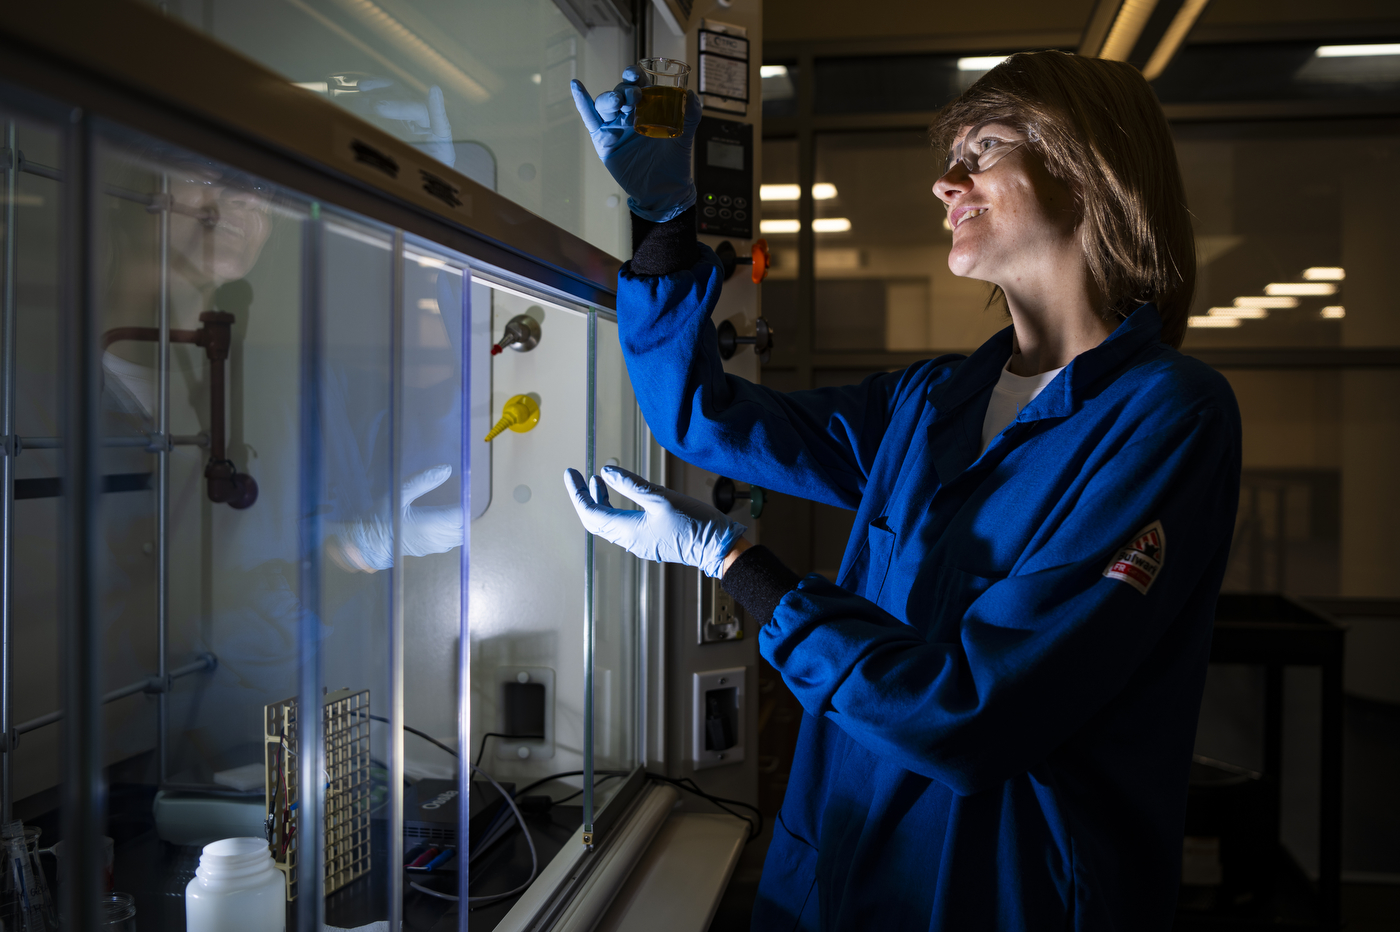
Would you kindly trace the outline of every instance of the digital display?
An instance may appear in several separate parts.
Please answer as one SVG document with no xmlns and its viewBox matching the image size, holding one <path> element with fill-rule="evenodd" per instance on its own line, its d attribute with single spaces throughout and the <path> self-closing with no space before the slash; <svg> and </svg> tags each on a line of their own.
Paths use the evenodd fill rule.
<svg viewBox="0 0 1400 932">
<path fill-rule="evenodd" d="M 742 171 L 744 167 L 744 149 L 741 144 L 723 139 L 713 138 L 707 141 L 707 164 L 711 167 L 722 168 Z"/>
</svg>

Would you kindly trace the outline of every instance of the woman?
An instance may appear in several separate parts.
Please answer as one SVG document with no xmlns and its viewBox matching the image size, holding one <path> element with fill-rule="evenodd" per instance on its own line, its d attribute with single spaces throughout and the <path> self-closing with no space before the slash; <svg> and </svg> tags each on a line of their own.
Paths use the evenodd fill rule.
<svg viewBox="0 0 1400 932">
<path fill-rule="evenodd" d="M 633 195 L 635 256 L 619 275 L 619 323 L 627 364 L 647 421 L 662 444 L 691 464 L 859 512 L 836 585 L 816 575 L 800 579 L 709 506 L 609 470 L 605 482 L 646 508 L 642 513 L 611 509 L 603 484 L 565 476 L 586 527 L 644 557 L 690 563 L 716 576 L 761 624 L 760 648 L 806 709 L 788 791 L 769 851 L 753 920 L 755 929 L 1143 929 L 1169 926 L 1179 877 L 1187 775 L 1218 592 L 1235 523 L 1241 432 L 1232 393 L 1220 374 L 1178 353 L 1194 283 L 1193 239 L 1169 129 L 1148 85 L 1129 65 L 1048 52 L 1011 56 L 940 113 L 931 135 L 949 159 L 934 188 L 953 226 L 952 272 L 994 283 L 1004 296 L 1012 324 L 968 357 L 945 356 L 847 388 L 781 394 L 723 374 L 709 317 L 723 277 L 712 251 L 696 246 L 675 143 L 628 135 L 630 81 L 593 103 L 576 87 L 580 109 L 603 159 Z"/>
</svg>

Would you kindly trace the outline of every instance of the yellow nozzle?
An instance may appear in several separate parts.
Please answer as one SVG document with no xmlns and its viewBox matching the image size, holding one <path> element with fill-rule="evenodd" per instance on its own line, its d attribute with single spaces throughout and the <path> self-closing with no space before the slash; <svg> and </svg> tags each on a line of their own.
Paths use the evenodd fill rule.
<svg viewBox="0 0 1400 932">
<path fill-rule="evenodd" d="M 516 432 L 527 432 L 534 428 L 539 421 L 540 409 L 537 403 L 527 395 L 516 395 L 507 400 L 503 408 L 501 417 L 484 438 L 484 442 L 490 442 L 508 428 Z"/>
</svg>

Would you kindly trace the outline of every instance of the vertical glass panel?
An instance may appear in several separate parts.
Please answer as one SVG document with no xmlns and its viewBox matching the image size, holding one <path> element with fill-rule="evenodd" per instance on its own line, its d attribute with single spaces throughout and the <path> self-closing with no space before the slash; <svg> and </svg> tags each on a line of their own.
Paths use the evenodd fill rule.
<svg viewBox="0 0 1400 932">
<path fill-rule="evenodd" d="M 764 366 L 766 383 L 768 370 L 794 365 L 797 358 L 796 336 L 798 332 L 797 287 L 799 258 L 798 245 L 798 143 L 796 139 L 764 139 L 762 145 L 760 200 L 761 204 L 760 234 L 769 242 L 773 264 L 763 286 L 763 315 L 778 334 L 786 335 L 775 342 L 768 365 Z"/>
<path fill-rule="evenodd" d="M 522 0 L 424 4 L 398 0 L 254 0 L 177 0 L 161 6 L 311 92 L 321 94 L 466 175 L 616 256 L 630 252 L 626 197 L 598 161 L 573 105 L 568 82 L 580 78 L 595 95 L 615 84 L 632 54 L 632 34 L 613 3 L 594 3 L 589 10 L 601 20 L 588 28 L 565 15 L 553 0 Z"/>
<path fill-rule="evenodd" d="M 952 241 L 941 202 L 931 192 L 940 172 L 940 157 L 932 151 L 924 132 L 900 132 L 828 134 L 817 137 L 815 179 L 815 270 L 814 347 L 819 351 L 860 350 L 875 351 L 972 350 L 1007 324 L 1003 314 L 986 308 L 989 289 L 985 283 L 952 275 L 947 262 Z"/>
<path fill-rule="evenodd" d="M 813 112 L 819 114 L 886 112 L 930 112 L 942 107 L 989 69 L 983 56 L 915 54 L 866 57 L 821 58 L 816 60 L 813 73 L 814 87 Z"/>
<path fill-rule="evenodd" d="M 1400 346 L 1400 320 L 1393 312 L 1393 263 L 1400 241 L 1392 219 L 1400 199 L 1400 126 L 1391 120 L 1364 124 L 1287 124 L 1177 128 L 1177 147 L 1196 229 L 1199 278 L 1185 348 Z M 1312 167 L 1319 147 L 1345 154 L 1346 172 L 1318 176 Z M 1280 199 L 1278 190 L 1298 190 L 1301 199 Z"/>
<path fill-rule="evenodd" d="M 403 265 L 402 383 L 398 410 L 400 442 L 398 456 L 403 512 L 403 558 L 399 574 L 404 618 L 403 704 L 405 725 L 454 748 L 458 746 L 458 642 L 461 629 L 461 563 L 463 470 L 462 367 L 466 313 L 489 314 L 489 291 L 473 287 L 461 263 L 427 243 L 410 243 Z M 404 852 L 441 839 L 444 829 L 456 830 L 456 813 L 442 810 L 433 802 L 458 789 L 458 760 L 433 743 L 411 733 L 404 736 L 405 811 Z M 409 928 L 430 928 L 453 907 L 450 902 L 413 888 L 405 888 L 405 920 Z M 413 879 L 421 888 L 457 896 L 459 864 L 448 864 L 450 869 L 417 873 Z M 472 376 L 485 372 L 489 384 L 489 344 L 474 326 L 472 330 Z M 472 508 L 488 506 L 490 496 L 478 496 L 477 469 L 489 480 L 489 470 L 473 462 Z"/>
<path fill-rule="evenodd" d="M 501 428 L 479 456 L 473 434 L 473 474 L 489 459 L 490 497 L 484 511 L 473 502 L 468 603 L 471 644 L 471 745 L 464 750 L 481 763 L 473 791 L 489 802 L 486 774 L 513 792 L 548 796 L 564 801 L 528 818 L 541 870 L 582 824 L 577 792 L 584 763 L 585 536 L 564 490 L 562 475 L 567 466 L 584 469 L 587 450 L 588 315 L 513 287 L 484 282 L 472 290 L 473 312 L 479 303 L 490 311 L 489 340 L 504 348 L 492 356 L 489 342 L 473 352 L 473 366 L 489 370 L 490 430 Z M 480 856 L 472 868 L 472 896 L 485 897 L 508 893 L 530 876 L 531 855 L 522 834 L 513 830 Z M 478 905 L 471 919 L 490 925 L 514 903 L 512 898 Z"/>
<path fill-rule="evenodd" d="M 793 117 L 797 115 L 797 85 L 799 78 L 799 68 L 793 61 L 785 62 L 766 62 L 761 68 L 761 76 L 762 112 L 764 117 Z"/>
<path fill-rule="evenodd" d="M 98 144 L 97 295 L 102 354 L 102 459 L 103 597 L 104 687 L 112 700 L 105 707 L 104 741 L 117 889 L 134 895 L 138 917 L 158 927 L 179 927 L 185 912 L 184 895 L 204 845 L 227 837 L 263 837 L 270 774 L 290 759 L 290 747 L 265 741 L 266 710 L 296 695 L 297 633 L 301 612 L 297 543 L 301 424 L 298 413 L 305 206 L 296 197 L 209 158 L 114 128 Z M 280 798 L 278 812 L 286 808 L 286 785 L 278 780 Z"/>
<path fill-rule="evenodd" d="M 1400 319 L 1394 312 L 1393 259 L 1400 247 L 1393 217 L 1400 203 L 1400 128 L 1391 120 L 1364 123 L 1233 125 L 1177 128 L 1178 151 L 1196 226 L 1198 285 L 1184 350 L 1190 352 L 1286 349 L 1295 354 L 1333 350 L 1341 362 L 1354 349 L 1400 346 Z M 1395 597 L 1400 594 L 1383 558 L 1387 529 L 1400 519 L 1400 502 L 1386 473 L 1400 439 L 1400 426 L 1390 406 L 1374 402 L 1396 390 L 1397 370 L 1395 368 L 1227 370 L 1244 414 L 1245 459 L 1240 522 L 1227 588 L 1323 596 Z M 1319 145 L 1347 155 L 1348 172 L 1320 177 L 1310 167 Z M 1284 188 L 1298 191 L 1303 200 L 1287 204 L 1276 196 Z"/>
<path fill-rule="evenodd" d="M 622 783 L 620 778 L 640 763 L 637 743 L 640 697 L 638 693 L 638 601 L 640 561 L 617 546 L 601 540 L 594 541 L 594 623 L 594 768 L 601 781 L 594 800 L 599 808 Z M 616 321 L 597 317 L 596 362 L 595 464 L 599 470 L 611 464 L 640 474 L 639 415 L 620 346 Z M 616 507 L 636 507 L 616 494 L 612 501 Z M 609 778 L 609 770 L 620 776 Z"/>
<path fill-rule="evenodd" d="M 324 689 L 325 823 L 325 920 L 328 925 L 350 928 L 388 918 L 386 898 L 379 887 L 387 883 L 387 784 L 391 745 L 388 739 L 391 569 L 395 562 L 392 455 L 394 447 L 393 375 L 395 242 L 389 232 L 328 211 L 322 213 L 319 266 L 321 309 L 320 356 L 320 498 L 316 505 L 326 543 L 320 573 L 321 681 Z M 446 552 L 461 544 L 461 509 L 425 510 L 416 500 L 452 476 L 451 460 L 440 470 L 407 478 L 400 494 L 400 521 L 405 553 Z M 299 891 L 311 895 L 314 887 L 299 877 Z"/>
<path fill-rule="evenodd" d="M 61 723 L 65 702 L 61 683 L 62 555 L 62 437 L 65 431 L 61 389 L 64 366 L 62 279 L 61 179 L 66 160 L 60 129 L 0 99 L 0 125 L 7 154 L 0 162 L 0 347 L 0 402 L 3 406 L 3 433 L 35 439 L 29 457 L 4 455 L 0 554 L 4 636 L 3 715 L 0 731 L 17 735 L 17 746 L 3 756 L 3 822 L 23 822 L 23 832 L 6 832 L 6 863 L 21 855 L 30 869 L 25 876 L 40 885 L 28 911 L 15 896 L 14 871 L 8 869 L 0 895 L 0 921 L 9 924 L 25 918 L 51 923 L 57 915 L 55 874 L 46 863 L 35 866 L 29 850 L 53 844 L 60 837 Z M 35 929 L 55 928 L 36 922 Z"/>
</svg>

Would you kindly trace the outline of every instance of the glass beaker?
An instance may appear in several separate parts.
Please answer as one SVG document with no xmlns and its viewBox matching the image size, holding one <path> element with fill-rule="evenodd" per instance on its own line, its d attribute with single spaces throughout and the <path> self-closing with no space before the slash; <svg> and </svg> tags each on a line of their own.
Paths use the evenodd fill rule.
<svg viewBox="0 0 1400 932">
<path fill-rule="evenodd" d="M 648 86 L 642 87 L 634 118 L 634 127 L 638 133 L 655 138 L 673 138 L 681 135 L 684 129 L 688 77 L 691 69 L 689 65 L 681 61 L 664 58 L 642 59 L 638 64 L 648 79 Z"/>
<path fill-rule="evenodd" d="M 104 932 L 136 932 L 136 909 L 133 895 L 119 892 L 104 894 L 99 903 L 100 929 Z"/>
<path fill-rule="evenodd" d="M 3 840 L 6 862 L 0 894 L 0 919 L 6 932 L 52 932 L 57 928 L 56 913 L 43 870 L 38 858 L 39 828 L 24 826 L 22 822 L 14 821 L 4 825 Z"/>
</svg>

